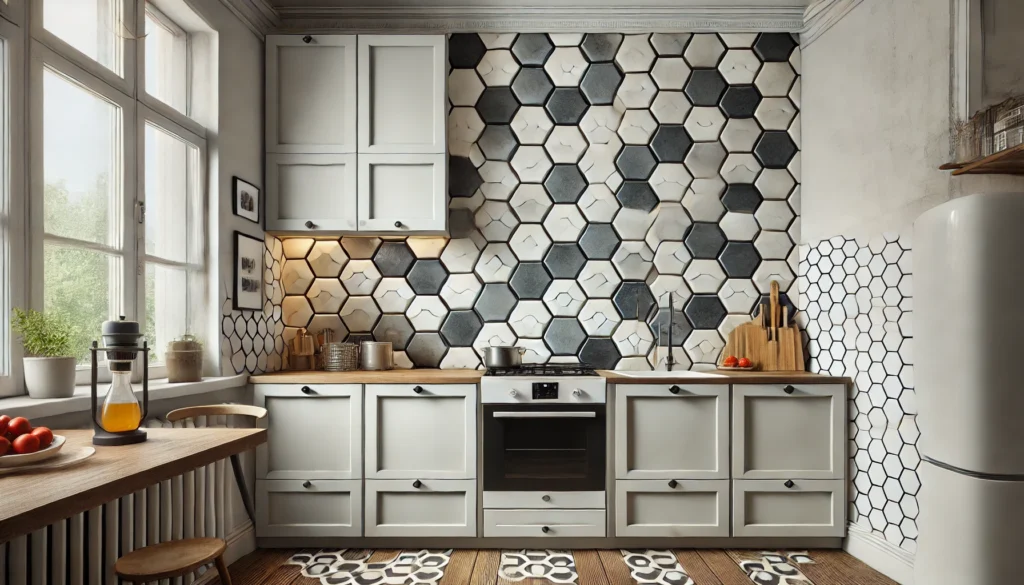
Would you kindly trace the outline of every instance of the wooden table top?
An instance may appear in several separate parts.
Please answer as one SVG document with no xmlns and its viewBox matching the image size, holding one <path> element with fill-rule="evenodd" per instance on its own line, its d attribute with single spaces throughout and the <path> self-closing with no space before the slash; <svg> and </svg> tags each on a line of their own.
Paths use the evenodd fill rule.
<svg viewBox="0 0 1024 585">
<path fill-rule="evenodd" d="M 266 429 L 186 428 L 145 428 L 149 439 L 142 443 L 124 446 L 95 446 L 96 452 L 92 457 L 72 467 L 0 477 L 0 543 L 101 505 L 159 482 L 239 453 L 251 450 L 268 439 Z M 92 430 L 54 430 L 55 434 L 68 437 L 64 449 L 91 446 Z"/>
</svg>

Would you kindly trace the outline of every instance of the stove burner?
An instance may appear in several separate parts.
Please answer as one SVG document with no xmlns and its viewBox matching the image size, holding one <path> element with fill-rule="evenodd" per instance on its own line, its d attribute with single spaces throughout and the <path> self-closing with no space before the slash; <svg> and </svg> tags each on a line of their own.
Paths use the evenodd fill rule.
<svg viewBox="0 0 1024 585">
<path fill-rule="evenodd" d="M 492 367 L 486 369 L 484 376 L 531 376 L 538 377 L 542 376 L 551 377 L 578 376 L 598 376 L 596 370 L 588 364 L 527 364 L 522 366 L 512 367 Z"/>
</svg>

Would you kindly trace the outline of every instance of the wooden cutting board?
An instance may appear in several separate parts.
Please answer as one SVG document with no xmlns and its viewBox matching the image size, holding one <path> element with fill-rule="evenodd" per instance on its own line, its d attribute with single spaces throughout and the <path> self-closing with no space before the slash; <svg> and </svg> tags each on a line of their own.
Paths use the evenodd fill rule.
<svg viewBox="0 0 1024 585">
<path fill-rule="evenodd" d="M 719 358 L 719 367 L 726 356 L 747 357 L 757 371 L 804 371 L 804 364 L 801 333 L 785 307 L 780 303 L 778 283 L 773 281 L 769 305 L 759 305 L 755 316 L 751 321 L 738 325 L 728 336 L 727 343 Z"/>
</svg>

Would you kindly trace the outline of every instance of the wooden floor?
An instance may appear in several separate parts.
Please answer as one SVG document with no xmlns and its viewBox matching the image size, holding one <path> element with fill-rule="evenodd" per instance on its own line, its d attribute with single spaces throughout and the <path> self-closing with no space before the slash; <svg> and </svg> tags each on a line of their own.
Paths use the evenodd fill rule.
<svg viewBox="0 0 1024 585">
<path fill-rule="evenodd" d="M 806 550 L 811 562 L 788 562 L 782 569 L 795 568 L 799 574 L 785 577 L 761 574 L 754 580 L 747 574 L 762 558 L 762 551 L 718 550 L 670 550 L 696 585 L 750 585 L 765 583 L 777 583 L 788 585 L 896 585 L 894 582 L 843 551 L 827 550 Z M 234 585 L 319 585 L 320 579 L 301 576 L 301 566 L 285 563 L 295 554 L 317 552 L 312 550 L 265 549 L 256 551 L 229 566 Z M 455 550 L 438 585 L 550 585 L 552 581 L 536 578 L 510 580 L 498 575 L 502 550 Z M 576 585 L 633 585 L 655 582 L 631 578 L 630 569 L 619 550 L 572 550 L 577 575 Z M 401 551 L 394 550 L 344 551 L 344 559 L 361 559 L 370 553 L 369 563 L 390 561 Z"/>
</svg>

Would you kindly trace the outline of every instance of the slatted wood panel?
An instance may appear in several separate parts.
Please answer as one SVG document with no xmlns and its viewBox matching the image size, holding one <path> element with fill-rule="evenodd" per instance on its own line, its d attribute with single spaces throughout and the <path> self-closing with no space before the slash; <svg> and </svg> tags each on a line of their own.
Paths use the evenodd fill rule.
<svg viewBox="0 0 1024 585">
<path fill-rule="evenodd" d="M 478 554 L 470 581 L 470 585 L 495 585 L 497 578 L 497 574 L 500 561 L 500 551 L 496 550 L 481 550 Z"/>
<path fill-rule="evenodd" d="M 445 568 L 443 578 L 438 585 L 464 585 L 470 582 L 474 565 L 478 555 L 478 551 L 474 550 L 455 550 L 448 564 Z"/>
<path fill-rule="evenodd" d="M 573 552 L 575 562 L 579 576 L 579 585 L 610 585 L 607 578 L 599 553 L 593 550 L 578 550 Z"/>
<path fill-rule="evenodd" d="M 635 581 L 631 578 L 629 569 L 625 563 L 619 550 L 600 550 L 599 554 L 609 585 L 635 585 Z"/>
<path fill-rule="evenodd" d="M 897 585 L 895 581 L 876 571 L 861 561 L 842 551 L 828 550 L 814 550 L 809 553 L 815 564 L 799 564 L 801 571 L 817 585 L 825 584 L 832 585 Z"/>
<path fill-rule="evenodd" d="M 694 581 L 696 585 L 722 585 L 722 583 L 701 556 L 699 551 L 693 550 L 680 550 L 675 552 L 676 557 L 683 569 Z"/>
<path fill-rule="evenodd" d="M 707 550 L 705 551 L 700 551 L 701 558 L 714 573 L 722 585 L 750 585 L 751 581 L 725 551 L 717 550 Z"/>
</svg>

